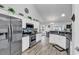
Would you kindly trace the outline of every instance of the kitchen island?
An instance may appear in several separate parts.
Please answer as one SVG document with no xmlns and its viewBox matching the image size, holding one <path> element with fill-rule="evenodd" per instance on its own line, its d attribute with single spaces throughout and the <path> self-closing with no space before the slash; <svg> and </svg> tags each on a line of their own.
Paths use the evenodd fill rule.
<svg viewBox="0 0 79 59">
<path fill-rule="evenodd" d="M 49 43 L 54 44 L 52 45 L 57 45 L 65 50 L 68 50 L 68 54 L 69 54 L 70 46 L 70 42 L 72 39 L 72 33 L 71 32 L 61 31 L 50 31 L 49 34 Z"/>
</svg>

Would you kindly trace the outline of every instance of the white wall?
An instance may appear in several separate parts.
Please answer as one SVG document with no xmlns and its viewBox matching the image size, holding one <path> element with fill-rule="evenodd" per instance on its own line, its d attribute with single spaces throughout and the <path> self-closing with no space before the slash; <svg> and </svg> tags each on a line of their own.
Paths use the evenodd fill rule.
<svg viewBox="0 0 79 59">
<path fill-rule="evenodd" d="M 75 15 L 75 22 L 73 22 L 72 27 L 72 42 L 71 45 L 72 43 L 71 48 L 71 54 L 79 54 L 79 51 L 76 50 L 77 46 L 79 49 L 79 4 L 74 4 L 76 5 L 72 5 L 72 13 L 76 14 Z"/>
</svg>

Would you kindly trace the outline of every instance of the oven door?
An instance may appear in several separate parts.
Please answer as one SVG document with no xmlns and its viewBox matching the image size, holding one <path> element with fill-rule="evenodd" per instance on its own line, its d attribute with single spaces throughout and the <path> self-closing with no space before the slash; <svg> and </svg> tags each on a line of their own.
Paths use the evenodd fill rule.
<svg viewBox="0 0 79 59">
<path fill-rule="evenodd" d="M 36 44 L 36 35 L 31 35 L 30 38 L 30 47 L 31 47 Z"/>
</svg>

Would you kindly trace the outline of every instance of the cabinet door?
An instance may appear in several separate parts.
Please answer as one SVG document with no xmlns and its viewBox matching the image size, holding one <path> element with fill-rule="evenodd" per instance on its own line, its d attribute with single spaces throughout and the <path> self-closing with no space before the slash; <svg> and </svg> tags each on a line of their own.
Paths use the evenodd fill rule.
<svg viewBox="0 0 79 59">
<path fill-rule="evenodd" d="M 39 42 L 40 41 L 42 36 L 40 35 L 42 34 L 36 34 L 36 42 Z"/>
<path fill-rule="evenodd" d="M 56 36 L 54 34 L 50 37 L 52 37 L 52 43 L 55 44 L 56 44 Z"/>
<path fill-rule="evenodd" d="M 49 43 L 51 43 L 55 44 L 55 35 L 51 34 L 49 36 Z"/>
<path fill-rule="evenodd" d="M 66 46 L 66 37 L 64 36 L 62 36 L 62 40 L 61 43 L 64 43 L 62 45 L 64 49 L 68 48 Z"/>
<path fill-rule="evenodd" d="M 27 23 L 26 19 L 23 19 L 22 22 L 22 28 L 26 28 L 26 21 Z"/>
<path fill-rule="evenodd" d="M 22 52 L 28 48 L 29 48 L 29 36 L 25 36 L 27 37 L 23 37 L 22 40 Z"/>
<path fill-rule="evenodd" d="M 59 44 L 62 48 L 66 49 L 66 37 L 64 36 L 60 36 L 59 39 Z"/>
<path fill-rule="evenodd" d="M 54 40 L 55 44 L 58 44 L 59 42 L 59 36 L 58 35 L 54 35 L 55 39 Z"/>
</svg>

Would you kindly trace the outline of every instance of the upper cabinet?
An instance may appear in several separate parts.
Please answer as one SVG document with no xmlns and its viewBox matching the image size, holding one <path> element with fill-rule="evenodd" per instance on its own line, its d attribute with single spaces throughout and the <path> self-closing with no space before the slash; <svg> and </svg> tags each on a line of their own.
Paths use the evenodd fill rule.
<svg viewBox="0 0 79 59">
<path fill-rule="evenodd" d="M 22 22 L 22 28 L 26 28 L 26 19 L 23 19 Z"/>
<path fill-rule="evenodd" d="M 26 28 L 26 23 L 31 24 L 35 25 L 34 26 L 34 29 L 38 29 L 37 30 L 39 33 L 39 29 L 40 23 L 39 22 L 28 19 L 23 19 L 22 22 L 22 28 Z"/>
</svg>

